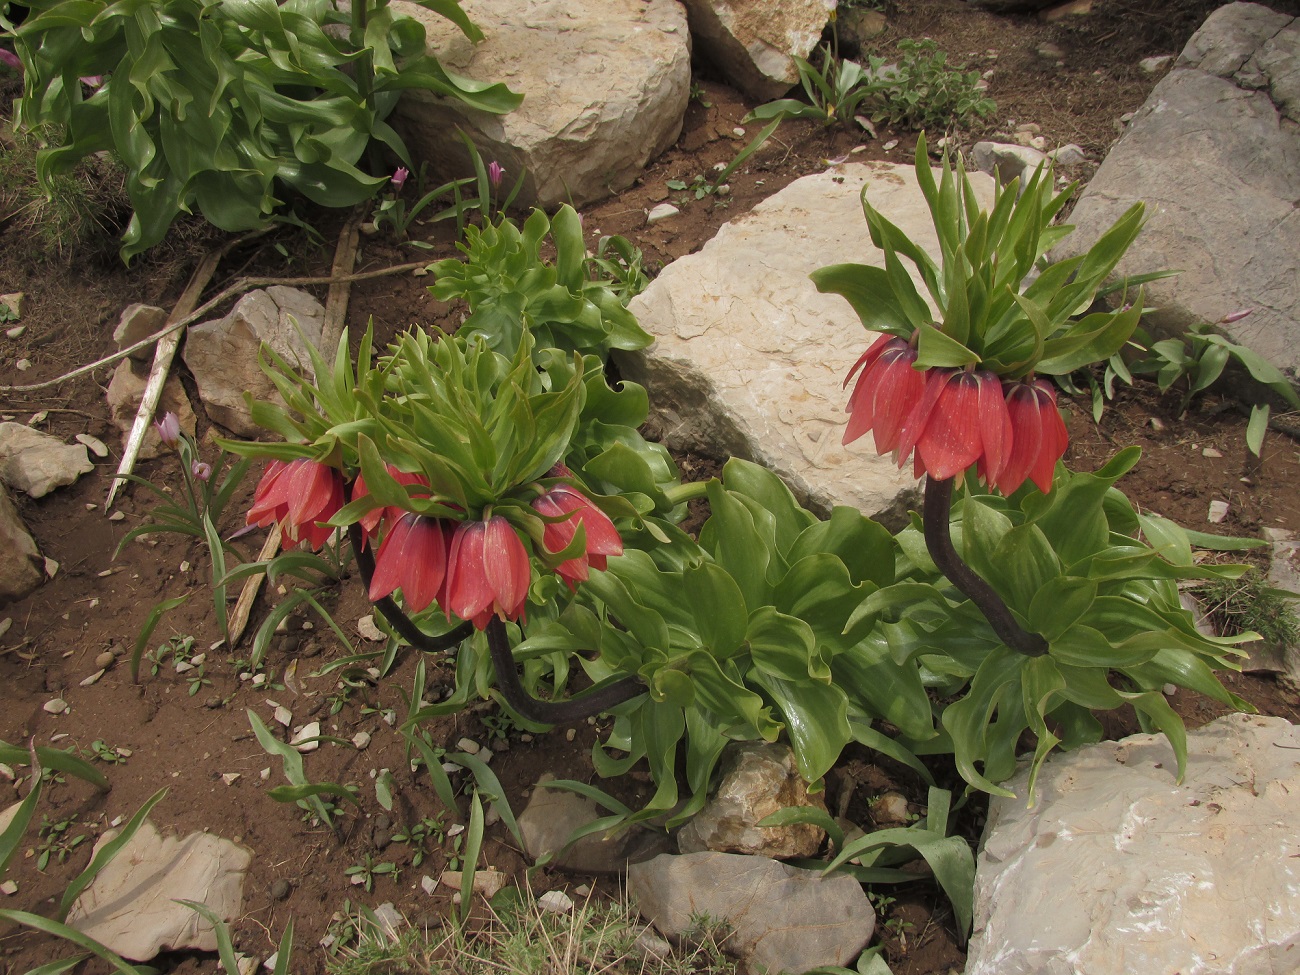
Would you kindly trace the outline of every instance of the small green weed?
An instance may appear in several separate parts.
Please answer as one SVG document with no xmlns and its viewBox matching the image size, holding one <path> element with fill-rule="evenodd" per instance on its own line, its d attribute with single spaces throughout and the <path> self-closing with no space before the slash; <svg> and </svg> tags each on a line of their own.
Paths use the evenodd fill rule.
<svg viewBox="0 0 1300 975">
<path fill-rule="evenodd" d="M 76 815 L 60 820 L 51 820 L 48 815 L 43 814 L 41 824 L 38 831 L 37 857 L 36 864 L 39 871 L 44 872 L 52 859 L 61 865 L 76 848 L 90 837 L 85 833 L 74 833 L 74 827 L 78 824 Z"/>
<path fill-rule="evenodd" d="M 1255 631 L 1268 643 L 1283 647 L 1300 645 L 1300 624 L 1291 605 L 1300 595 L 1273 587 L 1259 570 L 1253 568 L 1236 580 L 1218 579 L 1196 587 L 1190 590 L 1205 608 L 1207 615 L 1226 636 Z"/>
<path fill-rule="evenodd" d="M 396 884 L 400 875 L 400 870 L 394 862 L 376 862 L 371 854 L 366 853 L 362 862 L 348 867 L 344 871 L 353 884 L 363 886 L 368 893 L 373 891 L 374 878 L 381 876 L 390 876 Z"/>
</svg>

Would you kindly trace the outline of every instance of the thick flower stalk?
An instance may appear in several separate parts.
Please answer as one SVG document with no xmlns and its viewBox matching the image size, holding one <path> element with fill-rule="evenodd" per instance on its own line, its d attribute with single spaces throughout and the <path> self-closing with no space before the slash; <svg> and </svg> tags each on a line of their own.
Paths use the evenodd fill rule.
<svg viewBox="0 0 1300 975">
<path fill-rule="evenodd" d="M 286 539 L 293 545 L 305 540 L 313 549 L 319 549 L 329 541 L 336 529 L 326 524 L 344 504 L 344 479 L 339 469 L 305 458 L 286 461 L 270 460 L 254 493 L 254 501 L 247 514 L 246 524 L 264 527 L 280 521 Z"/>
</svg>

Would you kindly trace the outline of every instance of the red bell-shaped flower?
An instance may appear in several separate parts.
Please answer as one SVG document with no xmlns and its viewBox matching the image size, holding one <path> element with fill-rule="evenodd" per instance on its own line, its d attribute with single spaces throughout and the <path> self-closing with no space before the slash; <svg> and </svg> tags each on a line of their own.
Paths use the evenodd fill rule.
<svg viewBox="0 0 1300 975">
<path fill-rule="evenodd" d="M 482 631 L 494 614 L 508 621 L 522 617 L 531 575 L 531 566 L 527 550 L 510 523 L 503 517 L 494 515 L 486 521 L 461 522 L 456 529 L 450 545 L 444 607 Z"/>
<path fill-rule="evenodd" d="M 387 596 L 400 586 L 407 609 L 418 613 L 435 601 L 444 604 L 451 530 L 447 523 L 439 519 L 424 517 L 407 512 L 391 525 L 375 557 L 375 566 L 368 593 L 371 602 Z"/>
<path fill-rule="evenodd" d="M 368 538 L 374 537 L 381 523 L 393 524 L 408 512 L 403 509 L 390 506 L 372 509 L 358 521 Z M 385 464 L 388 474 L 398 483 L 404 485 L 417 484 L 428 487 L 428 480 L 423 474 L 401 471 L 391 464 Z M 352 501 L 366 496 L 369 492 L 362 474 L 358 473 L 353 483 L 352 492 Z M 415 497 L 428 497 L 426 492 L 413 495 Z"/>
<path fill-rule="evenodd" d="M 564 519 L 546 523 L 542 541 L 546 549 L 553 554 L 562 551 L 571 544 L 579 526 L 583 527 L 585 535 L 585 550 L 583 554 L 566 560 L 557 566 L 556 571 L 564 579 L 571 589 L 588 578 L 590 568 L 605 569 L 608 557 L 620 555 L 623 549 L 621 538 L 609 517 L 577 490 L 566 485 L 557 485 L 532 502 L 532 507 L 544 517 Z"/>
<path fill-rule="evenodd" d="M 286 540 L 293 544 L 305 539 L 313 549 L 318 549 L 329 541 L 336 529 L 319 523 L 329 520 L 344 504 L 344 486 L 341 471 L 305 457 L 286 462 L 273 460 L 269 462 L 255 491 L 253 503 L 247 515 L 246 523 L 265 527 L 277 521 L 281 522 Z"/>
<path fill-rule="evenodd" d="M 997 472 L 1002 471 L 1012 439 L 1010 420 L 1000 381 L 990 372 L 931 370 L 930 382 L 937 388 L 933 405 L 925 419 L 915 446 L 921 467 L 930 477 L 945 479 L 957 475 L 978 461 L 982 469 Z"/>
<path fill-rule="evenodd" d="M 1068 445 L 1068 432 L 1056 404 L 1055 391 L 1045 380 L 1011 384 L 1006 399 L 1012 434 L 1011 449 L 1002 470 L 991 480 L 1002 494 L 1012 494 L 1028 477 L 1044 494 L 1051 491 L 1056 463 L 1063 455 Z"/>
</svg>

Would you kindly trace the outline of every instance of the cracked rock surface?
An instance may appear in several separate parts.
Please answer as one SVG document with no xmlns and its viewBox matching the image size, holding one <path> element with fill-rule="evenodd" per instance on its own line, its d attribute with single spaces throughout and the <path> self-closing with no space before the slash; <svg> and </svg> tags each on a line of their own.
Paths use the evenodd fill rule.
<svg viewBox="0 0 1300 975">
<path fill-rule="evenodd" d="M 1243 309 L 1255 310 L 1240 321 L 1221 327 L 1226 335 L 1282 368 L 1294 382 L 1300 371 L 1300 91 L 1300 19 L 1257 4 L 1234 2 L 1215 11 L 1186 45 L 1173 70 L 1160 81 L 1089 184 L 1071 218 L 1077 229 L 1052 256 L 1080 254 L 1133 202 L 1146 200 L 1148 224 L 1118 269 L 1124 275 L 1177 269 L 1178 276 L 1148 284 L 1146 305 L 1159 307 L 1150 320 L 1162 332 L 1179 334 L 1195 323 L 1214 322 Z"/>
</svg>

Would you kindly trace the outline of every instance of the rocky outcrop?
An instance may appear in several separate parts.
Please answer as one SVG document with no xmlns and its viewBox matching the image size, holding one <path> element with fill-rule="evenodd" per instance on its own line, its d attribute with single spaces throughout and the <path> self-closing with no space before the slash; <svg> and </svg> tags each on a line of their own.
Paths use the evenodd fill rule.
<svg viewBox="0 0 1300 975">
<path fill-rule="evenodd" d="M 815 856 L 825 837 L 824 830 L 812 824 L 795 824 L 762 828 L 757 824 L 766 817 L 787 807 L 808 806 L 825 811 L 825 805 L 820 796 L 810 796 L 806 784 L 798 772 L 792 750 L 786 744 L 749 742 L 732 745 L 723 763 L 723 773 L 716 792 L 703 809 L 684 825 L 677 835 L 678 849 L 683 853 L 710 851 L 757 855 L 778 859 Z"/>
<path fill-rule="evenodd" d="M 1179 972 L 1185 975 L 1234 975 L 1294 971 L 1300 947 L 1300 861 L 1295 854 L 1295 825 L 1300 819 L 1300 733 L 1286 719 L 1236 714 L 1189 733 L 1187 774 L 1180 785 L 1173 750 L 1162 735 L 1138 735 L 1051 757 L 1040 772 L 1035 806 L 1029 807 L 1025 772 L 1006 784 L 1019 798 L 993 798 L 978 863 L 975 900 L 975 927 L 965 975 L 1129 975 L 1140 972 Z"/>
<path fill-rule="evenodd" d="M 309 379 L 314 378 L 306 344 L 319 345 L 324 321 L 324 308 L 313 296 L 293 288 L 276 286 L 246 294 L 225 318 L 193 326 L 188 333 L 183 354 L 186 365 L 191 370 L 209 418 L 241 436 L 255 437 L 261 430 L 252 421 L 245 399 L 246 391 L 255 399 L 281 402 L 273 384 L 260 369 L 257 355 L 263 342 Z"/>
<path fill-rule="evenodd" d="M 750 972 L 800 972 L 821 966 L 846 966 L 863 950 L 874 932 L 875 913 L 860 883 L 846 874 L 823 875 L 820 871 L 797 868 L 765 857 L 706 852 L 683 855 L 664 855 L 628 868 L 628 890 L 643 915 L 670 940 L 686 934 L 704 917 L 727 924 L 732 929 L 725 948 L 745 961 Z"/>
<path fill-rule="evenodd" d="M 813 51 L 836 6 L 836 0 L 684 0 L 689 13 L 691 33 L 699 50 L 729 83 L 754 98 L 766 101 L 781 97 L 800 81 L 793 57 L 807 58 Z"/>
<path fill-rule="evenodd" d="M 846 261 L 883 266 L 883 254 L 871 243 L 858 196 L 867 182 L 873 205 L 937 259 L 938 248 L 929 212 L 911 166 L 874 163 L 844 165 L 798 180 L 721 229 L 700 252 L 673 261 L 629 307 L 656 343 L 644 352 L 615 354 L 623 377 L 652 388 L 653 424 L 667 446 L 718 456 L 732 455 L 764 464 L 781 476 L 810 507 L 824 514 L 835 504 L 850 505 L 869 515 L 893 514 L 916 498 L 912 471 L 900 471 L 889 457 L 878 457 L 866 438 L 842 447 L 847 396 L 842 381 L 871 339 L 847 301 L 838 296 L 818 294 L 808 275 L 817 268 Z M 993 180 L 976 172 L 971 179 L 989 205 Z"/>
<path fill-rule="evenodd" d="M 36 544 L 23 521 L 7 489 L 0 483 L 0 607 L 21 599 L 36 589 L 44 580 L 43 563 Z"/>
<path fill-rule="evenodd" d="M 67 444 L 58 438 L 15 422 L 0 423 L 0 482 L 35 498 L 42 497 L 57 488 L 74 483 L 81 475 L 93 471 L 94 467 L 83 444 Z"/>
<path fill-rule="evenodd" d="M 1071 216 L 1077 230 L 1054 254 L 1055 258 L 1083 253 L 1133 201 L 1146 201 L 1148 224 L 1117 270 L 1126 275 L 1173 269 L 1179 275 L 1147 285 L 1151 324 L 1176 335 L 1195 323 L 1215 323 L 1243 309 L 1255 310 L 1238 322 L 1221 326 L 1225 334 L 1296 377 L 1300 370 L 1300 227 L 1295 203 L 1300 193 L 1300 20 L 1254 3 L 1233 3 L 1216 10 L 1188 43 L 1171 72 L 1162 79 L 1096 173 Z"/>
<path fill-rule="evenodd" d="M 690 92 L 690 38 L 683 8 L 674 0 L 467 0 L 461 5 L 486 38 L 476 46 L 444 18 L 415 4 L 395 0 L 394 7 L 426 24 L 429 47 L 449 70 L 480 82 L 503 82 L 525 97 L 519 109 L 502 116 L 491 115 L 417 89 L 406 93 L 390 121 L 403 135 L 415 161 L 425 162 L 446 179 L 473 174 L 458 128 L 469 136 L 485 160 L 495 160 L 504 168 L 507 187 L 522 173 L 526 174 L 517 204 L 548 207 L 568 202 L 577 206 L 608 197 L 630 185 L 650 160 L 670 146 L 679 136 Z"/>
</svg>

